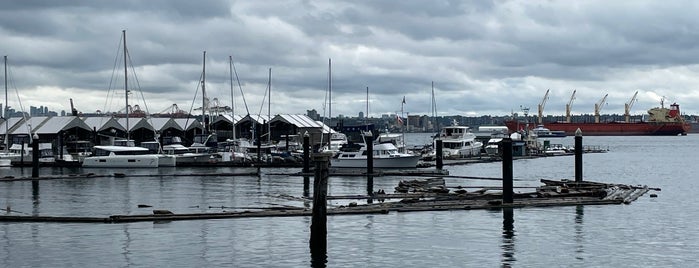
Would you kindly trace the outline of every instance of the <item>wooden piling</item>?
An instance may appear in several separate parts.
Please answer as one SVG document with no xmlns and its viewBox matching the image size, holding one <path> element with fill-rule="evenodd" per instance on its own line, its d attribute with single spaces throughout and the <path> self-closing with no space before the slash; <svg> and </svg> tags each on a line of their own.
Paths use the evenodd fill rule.
<svg viewBox="0 0 699 268">
<path fill-rule="evenodd" d="M 578 183 L 583 181 L 583 158 L 582 131 L 578 128 L 575 133 L 575 140 L 574 151 L 575 157 L 575 182 Z"/>
<path fill-rule="evenodd" d="M 436 156 L 435 154 L 436 162 L 436 168 L 439 170 L 443 169 L 443 154 L 442 150 L 443 144 L 441 139 L 437 139 L 436 142 Z"/>
<path fill-rule="evenodd" d="M 373 161 L 373 137 L 369 131 L 365 137 L 365 140 L 367 148 L 367 193 L 370 197 L 373 193 L 374 178 Z M 371 203 L 373 199 L 368 199 L 368 202 Z"/>
<path fill-rule="evenodd" d="M 34 134 L 32 141 L 32 178 L 36 178 L 39 177 L 39 156 L 40 158 L 39 146 L 38 135 Z"/>
<path fill-rule="evenodd" d="M 503 182 L 503 186 L 502 203 L 513 203 L 513 165 L 512 144 L 512 140 L 509 138 L 504 138 L 501 142 L 501 149 L 503 161 L 502 168 Z"/>
<path fill-rule="evenodd" d="M 308 134 L 309 133 L 305 133 L 303 139 L 303 173 L 307 175 L 310 171 L 310 138 Z"/>
<path fill-rule="evenodd" d="M 315 170 L 313 202 L 311 227 L 310 242 L 309 244 L 312 256 L 325 256 L 327 252 L 327 180 L 329 175 L 328 171 L 329 155 L 320 153 L 314 155 Z"/>
</svg>

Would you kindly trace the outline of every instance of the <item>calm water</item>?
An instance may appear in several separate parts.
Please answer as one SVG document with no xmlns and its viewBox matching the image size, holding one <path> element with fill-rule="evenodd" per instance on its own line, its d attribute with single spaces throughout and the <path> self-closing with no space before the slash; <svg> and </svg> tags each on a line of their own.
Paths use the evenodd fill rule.
<svg viewBox="0 0 699 268">
<path fill-rule="evenodd" d="M 609 146 L 610 153 L 584 155 L 584 176 L 586 180 L 645 185 L 662 188 L 655 199 L 646 195 L 630 205 L 514 209 L 512 226 L 503 223 L 503 211 L 464 211 L 397 213 L 382 215 L 334 216 L 328 218 L 328 267 L 493 267 L 502 266 L 525 267 L 694 267 L 699 240 L 699 227 L 695 224 L 699 211 L 695 209 L 698 187 L 695 176 L 695 160 L 699 150 L 699 135 L 675 137 L 585 137 L 584 144 Z M 305 267 L 310 265 L 309 240 L 310 217 L 261 218 L 113 224 L 0 223 L 0 266 L 7 267 L 280 267 Z M 158 170 L 119 170 L 41 169 L 42 174 L 100 173 L 165 174 L 161 177 L 96 178 L 41 181 L 38 192 L 33 192 L 31 182 L 0 182 L 0 207 L 10 206 L 14 215 L 38 215 L 103 216 L 119 214 L 148 214 L 153 209 L 166 209 L 179 213 L 228 211 L 253 207 L 286 205 L 301 206 L 310 205 L 288 196 L 299 197 L 303 194 L 302 178 L 277 175 L 221 177 L 173 177 L 166 174 L 236 172 L 236 169 L 165 168 Z M 538 186 L 540 179 L 573 178 L 573 156 L 514 161 L 515 186 Z M 452 175 L 501 177 L 501 162 L 447 167 Z M 329 195 L 365 193 L 365 180 L 357 177 L 331 177 Z M 376 179 L 374 189 L 392 190 L 403 177 L 381 177 Z M 447 179 L 447 185 L 499 185 L 500 182 L 457 179 Z M 30 174 L 30 169 L 0 168 L 0 176 Z M 267 173 L 297 172 L 297 168 L 262 170 Z M 409 139 L 422 142 L 428 140 L 424 134 L 412 134 Z M 553 143 L 573 144 L 570 138 L 554 139 Z M 149 204 L 153 208 L 138 208 L 138 204 Z"/>
</svg>

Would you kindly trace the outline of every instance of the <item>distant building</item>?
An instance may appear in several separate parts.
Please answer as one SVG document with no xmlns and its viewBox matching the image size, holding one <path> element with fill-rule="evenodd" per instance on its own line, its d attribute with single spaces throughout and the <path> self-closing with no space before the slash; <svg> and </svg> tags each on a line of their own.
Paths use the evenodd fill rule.
<svg viewBox="0 0 699 268">
<path fill-rule="evenodd" d="M 365 118 L 364 117 L 364 112 L 359 112 L 358 114 L 358 118 L 361 119 Z"/>
<path fill-rule="evenodd" d="M 307 116 L 317 121 L 320 120 L 320 116 L 316 110 L 314 109 L 310 110 L 307 110 Z"/>
</svg>

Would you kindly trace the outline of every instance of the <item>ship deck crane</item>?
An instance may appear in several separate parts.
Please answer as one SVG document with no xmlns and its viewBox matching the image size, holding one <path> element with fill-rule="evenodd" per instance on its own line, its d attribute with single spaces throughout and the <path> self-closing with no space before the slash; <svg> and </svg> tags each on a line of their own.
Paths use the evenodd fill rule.
<svg viewBox="0 0 699 268">
<path fill-rule="evenodd" d="M 539 102 L 538 109 L 538 124 L 543 124 L 543 111 L 545 107 L 547 101 L 549 97 L 550 88 L 549 90 L 548 88 L 545 94 L 545 95 L 540 103 Z"/>
<path fill-rule="evenodd" d="M 569 101 L 566 105 L 566 122 L 569 123 L 571 122 L 571 109 L 573 102 L 575 99 L 576 90 L 574 90 Z"/>
<path fill-rule="evenodd" d="M 630 111 L 632 107 L 636 101 L 636 99 L 638 91 L 635 92 L 635 93 L 630 100 L 630 101 L 625 104 L 625 122 L 628 123 L 630 122 Z"/>
<path fill-rule="evenodd" d="M 599 102 L 595 103 L 594 110 L 595 123 L 600 123 L 600 112 L 602 108 L 602 106 L 606 101 L 608 94 L 605 94 L 605 95 Z"/>
</svg>

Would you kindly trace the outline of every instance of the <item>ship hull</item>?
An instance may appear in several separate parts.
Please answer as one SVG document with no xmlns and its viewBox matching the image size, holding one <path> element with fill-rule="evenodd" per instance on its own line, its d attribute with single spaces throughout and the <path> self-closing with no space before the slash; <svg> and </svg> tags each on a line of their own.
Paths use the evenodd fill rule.
<svg viewBox="0 0 699 268">
<path fill-rule="evenodd" d="M 563 131 L 568 135 L 575 135 L 576 130 L 579 128 L 584 136 L 630 136 L 653 135 L 678 135 L 687 133 L 692 129 L 689 123 L 655 123 L 641 122 L 631 123 L 619 122 L 597 123 L 574 123 L 554 122 L 552 123 L 544 123 L 543 126 L 553 131 Z M 514 121 L 508 121 L 506 124 L 511 133 L 525 128 L 525 123 Z M 530 123 L 529 127 L 532 128 L 534 125 Z"/>
</svg>

